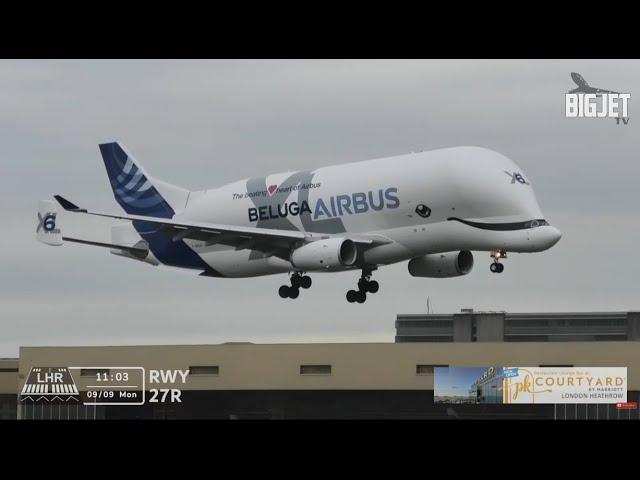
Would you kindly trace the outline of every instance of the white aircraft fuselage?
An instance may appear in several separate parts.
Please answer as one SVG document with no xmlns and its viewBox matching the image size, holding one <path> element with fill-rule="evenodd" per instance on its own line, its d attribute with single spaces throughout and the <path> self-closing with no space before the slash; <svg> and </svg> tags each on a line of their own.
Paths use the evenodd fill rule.
<svg viewBox="0 0 640 480">
<path fill-rule="evenodd" d="M 279 173 L 260 178 L 247 179 L 195 194 L 177 218 L 198 221 L 329 234 L 333 236 L 374 235 L 389 242 L 363 251 L 364 263 L 372 265 L 388 265 L 424 255 L 461 250 L 482 251 L 538 252 L 548 249 L 560 239 L 557 228 L 539 222 L 544 218 L 532 188 L 519 167 L 504 155 L 483 148 L 461 147 L 372 160 L 320 168 L 314 171 Z M 237 250 L 221 245 L 206 246 L 205 242 L 186 241 L 206 263 L 226 277 L 246 277 L 286 272 L 297 269 L 290 262 L 277 257 L 261 258 L 250 250 Z M 427 206 L 431 213 L 425 218 L 416 212 L 417 205 Z M 525 222 L 538 221 L 538 226 L 525 228 Z M 277 189 L 271 195 L 268 189 L 272 185 Z M 499 224 L 514 224 L 509 230 Z M 478 224 L 473 226 L 461 220 Z"/>
<path fill-rule="evenodd" d="M 488 149 L 476 147 L 458 147 L 245 179 L 210 190 L 190 191 L 152 178 L 119 143 L 107 143 L 100 147 L 115 198 L 127 214 L 107 214 L 87 211 L 56 195 L 57 201 L 68 211 L 122 219 L 128 222 L 112 228 L 112 244 L 63 237 L 55 222 L 53 202 L 40 202 L 38 238 L 45 243 L 60 245 L 63 240 L 109 247 L 114 254 L 151 263 L 200 270 L 202 275 L 217 277 L 248 277 L 291 272 L 292 287 L 281 286 L 280 296 L 297 298 L 299 287 L 308 288 L 312 280 L 302 276 L 309 272 L 330 272 L 358 269 L 363 271 L 359 291 L 348 295 L 349 301 L 364 301 L 364 293 L 378 291 L 377 282 L 372 288 L 371 273 L 380 266 L 407 261 L 411 275 L 425 277 L 451 277 L 469 273 L 473 264 L 472 251 L 489 251 L 494 260 L 491 270 L 499 274 L 504 268 L 499 262 L 509 252 L 541 252 L 553 246 L 561 237 L 559 230 L 548 224 L 541 211 L 530 183 L 520 167 L 503 155 Z"/>
</svg>

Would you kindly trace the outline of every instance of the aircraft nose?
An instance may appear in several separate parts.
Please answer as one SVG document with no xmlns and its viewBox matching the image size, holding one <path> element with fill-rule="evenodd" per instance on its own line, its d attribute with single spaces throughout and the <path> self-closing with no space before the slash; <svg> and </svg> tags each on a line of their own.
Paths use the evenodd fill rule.
<svg viewBox="0 0 640 480">
<path fill-rule="evenodd" d="M 546 248 L 550 248 L 556 244 L 562 238 L 562 234 L 558 228 L 552 226 L 548 226 L 545 230 L 545 239 L 544 243 Z"/>
</svg>

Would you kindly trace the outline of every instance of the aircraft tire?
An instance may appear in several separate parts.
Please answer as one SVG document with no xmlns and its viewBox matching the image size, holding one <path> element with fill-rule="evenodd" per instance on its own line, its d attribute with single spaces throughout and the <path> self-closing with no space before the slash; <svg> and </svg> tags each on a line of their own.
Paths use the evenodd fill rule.
<svg viewBox="0 0 640 480">
<path fill-rule="evenodd" d="M 281 298 L 288 298 L 290 294 L 290 287 L 286 285 L 282 285 L 279 289 L 278 293 Z"/>
<path fill-rule="evenodd" d="M 358 294 L 358 292 L 354 290 L 349 290 L 346 295 L 346 298 L 349 303 L 353 303 L 356 301 Z"/>
</svg>

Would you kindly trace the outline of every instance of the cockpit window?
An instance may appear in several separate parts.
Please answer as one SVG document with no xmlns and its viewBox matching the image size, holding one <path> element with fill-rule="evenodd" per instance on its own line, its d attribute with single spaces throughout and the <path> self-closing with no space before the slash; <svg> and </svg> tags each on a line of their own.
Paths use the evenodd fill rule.
<svg viewBox="0 0 640 480">
<path fill-rule="evenodd" d="M 450 217 L 446 220 L 453 221 L 457 221 L 473 227 L 487 230 L 502 231 L 509 231 L 527 229 L 550 225 L 545 219 L 536 219 L 522 222 L 504 223 L 490 223 L 476 222 L 462 219 L 455 217 Z"/>
<path fill-rule="evenodd" d="M 547 226 L 549 225 L 547 221 L 543 219 L 538 219 L 528 222 L 528 226 L 525 228 L 535 228 L 541 226 Z"/>
</svg>

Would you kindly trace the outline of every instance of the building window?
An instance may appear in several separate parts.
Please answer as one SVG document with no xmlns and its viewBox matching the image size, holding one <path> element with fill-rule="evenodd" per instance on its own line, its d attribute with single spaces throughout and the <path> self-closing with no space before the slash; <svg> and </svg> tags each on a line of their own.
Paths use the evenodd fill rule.
<svg viewBox="0 0 640 480">
<path fill-rule="evenodd" d="M 437 367 L 448 368 L 448 365 L 433 365 L 419 364 L 417 365 L 416 366 L 416 375 L 434 375 L 434 369 Z"/>
<path fill-rule="evenodd" d="M 331 365 L 300 365 L 300 375 L 331 375 L 332 369 Z"/>
<path fill-rule="evenodd" d="M 453 336 L 449 335 L 436 336 L 414 335 L 406 335 L 401 332 L 395 337 L 396 342 L 400 343 L 402 342 L 406 343 L 411 342 L 432 342 L 430 343 L 439 342 L 453 342 Z"/>
<path fill-rule="evenodd" d="M 424 319 L 422 320 L 396 320 L 397 327 L 425 328 L 425 329 L 437 327 L 453 327 L 453 320 L 436 320 Z"/>
<path fill-rule="evenodd" d="M 103 375 L 107 375 L 107 377 L 110 373 L 110 369 L 81 369 L 80 373 L 81 377 L 95 377 L 99 375 L 97 374 Z"/>
<path fill-rule="evenodd" d="M 219 366 L 189 366 L 189 375 L 198 375 L 219 376 Z"/>
</svg>

